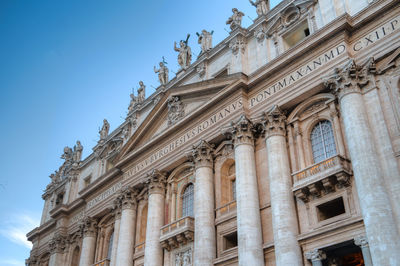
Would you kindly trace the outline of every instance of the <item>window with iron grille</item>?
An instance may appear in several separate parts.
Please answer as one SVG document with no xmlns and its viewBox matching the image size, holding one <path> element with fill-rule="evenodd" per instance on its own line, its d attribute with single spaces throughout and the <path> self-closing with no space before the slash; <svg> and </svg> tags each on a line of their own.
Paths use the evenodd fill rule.
<svg viewBox="0 0 400 266">
<path fill-rule="evenodd" d="M 314 163 L 318 163 L 324 160 L 337 154 L 334 137 L 331 121 L 325 120 L 319 122 L 313 129 L 311 133 L 311 143 L 314 161 Z"/>
<path fill-rule="evenodd" d="M 190 216 L 193 217 L 194 215 L 193 211 L 194 193 L 194 186 L 195 185 L 191 184 L 186 187 L 182 196 L 182 217 Z"/>
</svg>

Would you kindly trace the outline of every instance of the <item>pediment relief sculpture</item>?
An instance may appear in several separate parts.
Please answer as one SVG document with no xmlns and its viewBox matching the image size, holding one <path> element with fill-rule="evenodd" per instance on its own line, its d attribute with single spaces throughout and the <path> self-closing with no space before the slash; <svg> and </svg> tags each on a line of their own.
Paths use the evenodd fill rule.
<svg viewBox="0 0 400 266">
<path fill-rule="evenodd" d="M 172 96 L 168 101 L 168 126 L 173 125 L 185 116 L 184 104 L 181 101 L 179 97 L 175 96 Z"/>
</svg>

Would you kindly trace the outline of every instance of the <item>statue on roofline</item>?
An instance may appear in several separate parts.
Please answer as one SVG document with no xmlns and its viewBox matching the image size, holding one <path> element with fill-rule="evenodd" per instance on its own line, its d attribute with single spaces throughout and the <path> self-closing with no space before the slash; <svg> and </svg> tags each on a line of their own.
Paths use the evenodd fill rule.
<svg viewBox="0 0 400 266">
<path fill-rule="evenodd" d="M 158 70 L 154 65 L 154 72 L 159 74 L 158 75 L 159 81 L 162 86 L 164 86 L 168 83 L 169 79 L 169 71 L 166 65 L 167 64 L 163 56 L 163 61 L 159 63 L 160 68 Z"/>
<path fill-rule="evenodd" d="M 196 33 L 198 37 L 198 43 L 201 44 L 201 53 L 199 54 L 202 54 L 212 49 L 212 36 L 214 31 L 209 32 L 203 29 L 201 33 L 202 34 Z"/>
<path fill-rule="evenodd" d="M 255 2 L 251 0 L 248 1 L 252 4 L 252 5 L 256 7 L 256 11 L 259 17 L 260 16 L 268 14 L 269 8 L 268 0 L 256 0 Z"/>
<path fill-rule="evenodd" d="M 192 55 L 191 53 L 191 49 L 188 45 L 188 41 L 190 37 L 190 34 L 188 34 L 186 40 L 187 41 L 181 40 L 180 43 L 180 47 L 177 47 L 177 43 L 175 41 L 174 44 L 174 50 L 178 52 L 179 52 L 178 57 L 178 62 L 182 69 L 185 70 L 189 67 L 191 63 L 191 59 Z"/>
<path fill-rule="evenodd" d="M 138 90 L 137 91 L 138 95 L 137 97 L 137 101 L 138 103 L 142 103 L 145 99 L 145 90 L 146 86 L 144 85 L 143 81 L 139 81 L 139 86 L 140 86 Z"/>
<path fill-rule="evenodd" d="M 77 163 L 79 163 L 81 160 L 82 155 L 83 147 L 80 142 L 79 140 L 78 140 L 75 145 L 73 151 L 73 161 Z"/>
<path fill-rule="evenodd" d="M 242 17 L 245 15 L 244 13 L 239 11 L 237 8 L 233 8 L 232 10 L 233 14 L 227 21 L 226 24 L 230 24 L 230 28 L 232 31 L 238 28 L 241 28 Z"/>
<path fill-rule="evenodd" d="M 99 132 L 100 136 L 100 140 L 105 140 L 107 138 L 109 131 L 110 125 L 106 119 L 103 120 L 103 125 Z"/>
</svg>

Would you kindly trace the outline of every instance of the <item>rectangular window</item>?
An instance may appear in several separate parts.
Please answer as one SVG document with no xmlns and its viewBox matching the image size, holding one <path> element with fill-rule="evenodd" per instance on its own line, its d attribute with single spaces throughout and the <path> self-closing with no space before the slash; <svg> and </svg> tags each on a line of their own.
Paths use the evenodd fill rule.
<svg viewBox="0 0 400 266">
<path fill-rule="evenodd" d="M 285 49 L 286 50 L 294 46 L 305 38 L 310 35 L 310 32 L 307 21 L 304 21 L 293 30 L 289 33 L 284 36 L 283 38 Z"/>
<path fill-rule="evenodd" d="M 340 197 L 322 204 L 317 206 L 317 211 L 318 221 L 323 221 L 334 217 L 345 213 L 345 209 L 344 202 L 342 197 Z"/>
<path fill-rule="evenodd" d="M 237 246 L 238 244 L 237 236 L 237 232 L 233 232 L 233 233 L 226 235 L 222 238 L 224 238 L 224 250 L 227 250 Z"/>
</svg>

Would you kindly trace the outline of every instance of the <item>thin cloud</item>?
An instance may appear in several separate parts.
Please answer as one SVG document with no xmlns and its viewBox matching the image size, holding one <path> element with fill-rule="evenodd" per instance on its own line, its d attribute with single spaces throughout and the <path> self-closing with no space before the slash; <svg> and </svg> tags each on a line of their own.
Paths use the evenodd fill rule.
<svg viewBox="0 0 400 266">
<path fill-rule="evenodd" d="M 25 265 L 24 261 L 21 261 L 13 259 L 6 259 L 4 260 L 0 260 L 0 265 L 9 266 L 25 266 Z"/>
<path fill-rule="evenodd" d="M 18 214 L 16 215 L 11 215 L 10 219 L 6 221 L 2 224 L 3 229 L 0 230 L 0 234 L 12 242 L 25 247 L 28 249 L 32 249 L 32 243 L 26 239 L 26 234 L 39 225 L 39 219 L 33 216 L 26 214 Z M 13 260 L 9 260 L 9 262 L 13 262 Z M 13 264 L 8 263 L 12 266 Z"/>
</svg>

